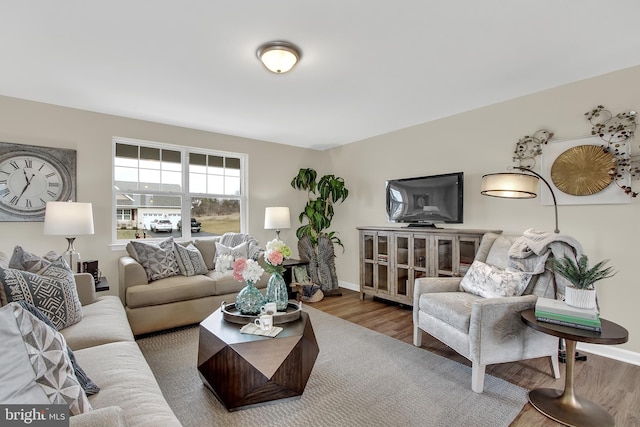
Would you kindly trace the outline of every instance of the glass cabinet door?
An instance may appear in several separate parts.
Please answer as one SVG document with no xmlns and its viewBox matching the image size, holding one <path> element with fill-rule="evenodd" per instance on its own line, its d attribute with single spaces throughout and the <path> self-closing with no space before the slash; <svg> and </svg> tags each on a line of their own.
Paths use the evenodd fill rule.
<svg viewBox="0 0 640 427">
<path fill-rule="evenodd" d="M 435 247 L 434 245 L 435 253 L 435 276 L 440 277 L 450 277 L 454 276 L 454 250 L 455 242 L 453 237 L 443 236 L 435 236 Z"/>
<path fill-rule="evenodd" d="M 459 259 L 458 272 L 457 272 L 459 276 L 464 276 L 473 262 L 477 250 L 479 245 L 479 238 L 465 238 L 461 237 L 459 241 Z"/>
<path fill-rule="evenodd" d="M 385 233 L 379 233 L 377 236 L 376 247 L 377 245 L 377 266 L 378 264 L 377 273 L 377 288 L 379 291 L 388 292 L 389 290 L 388 279 L 389 265 L 389 236 Z"/>
</svg>

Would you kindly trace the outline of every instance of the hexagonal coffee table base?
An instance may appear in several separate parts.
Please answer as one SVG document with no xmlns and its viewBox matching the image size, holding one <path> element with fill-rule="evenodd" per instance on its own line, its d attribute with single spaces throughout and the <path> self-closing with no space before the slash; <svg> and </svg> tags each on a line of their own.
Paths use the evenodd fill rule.
<svg viewBox="0 0 640 427">
<path fill-rule="evenodd" d="M 219 309 L 200 323 L 198 370 L 203 383 L 210 389 L 229 411 L 241 409 L 281 399 L 299 398 L 303 392 L 319 352 L 319 348 L 307 313 L 302 312 L 300 320 L 280 325 L 285 329 L 276 337 L 272 338 L 240 333 L 241 325 L 225 322 Z"/>
</svg>

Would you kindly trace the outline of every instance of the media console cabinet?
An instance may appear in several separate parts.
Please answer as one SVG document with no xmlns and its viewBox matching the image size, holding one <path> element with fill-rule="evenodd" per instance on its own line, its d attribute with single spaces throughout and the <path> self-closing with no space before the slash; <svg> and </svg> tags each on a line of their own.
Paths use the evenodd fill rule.
<svg viewBox="0 0 640 427">
<path fill-rule="evenodd" d="M 464 275 L 473 261 L 483 235 L 488 232 L 501 233 L 501 230 L 484 230 L 408 227 L 358 227 L 359 233 L 360 295 L 361 300 L 368 295 L 413 306 L 413 287 L 415 279 L 422 277 L 460 277 Z"/>
</svg>

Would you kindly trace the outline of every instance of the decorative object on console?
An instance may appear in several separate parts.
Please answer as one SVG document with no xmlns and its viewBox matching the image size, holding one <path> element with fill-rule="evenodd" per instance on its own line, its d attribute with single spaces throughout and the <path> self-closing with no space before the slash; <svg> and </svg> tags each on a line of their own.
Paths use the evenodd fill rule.
<svg viewBox="0 0 640 427">
<path fill-rule="evenodd" d="M 572 285 L 565 288 L 565 300 L 567 304 L 573 307 L 589 309 L 596 308 L 596 296 L 595 283 L 600 280 L 614 276 L 618 272 L 614 272 L 612 267 L 604 267 L 608 260 L 604 260 L 597 263 L 590 269 L 587 255 L 582 255 L 576 260 L 566 256 L 560 259 L 551 259 L 554 271 L 567 279 Z"/>
<path fill-rule="evenodd" d="M 45 216 L 45 204 L 50 201 L 65 201 L 76 198 L 76 150 L 64 149 L 0 142 L 0 191 L 3 197 L 0 197 L 0 221 L 43 221 Z"/>
<path fill-rule="evenodd" d="M 306 191 L 308 201 L 298 218 L 301 223 L 306 219 L 307 223 L 296 229 L 296 235 L 299 240 L 297 249 L 302 260 L 308 262 L 308 272 L 313 282 L 320 285 L 325 296 L 340 295 L 335 266 L 334 243 L 344 247 L 334 231 L 325 231 L 330 228 L 332 219 L 334 215 L 334 204 L 344 202 L 349 194 L 343 178 L 332 175 L 324 175 L 316 182 L 317 172 L 311 168 L 301 168 L 291 182 L 291 186 L 295 189 Z"/>
<path fill-rule="evenodd" d="M 288 72 L 294 67 L 301 57 L 301 53 L 299 48 L 291 43 L 284 41 L 274 41 L 262 45 L 256 52 L 257 56 L 266 68 L 273 73 L 280 74 Z"/>
<path fill-rule="evenodd" d="M 255 315 L 260 313 L 260 308 L 264 305 L 265 300 L 262 294 L 254 285 L 260 278 L 264 271 L 257 261 L 250 259 L 239 258 L 234 262 L 233 271 L 234 278 L 239 281 L 246 281 L 247 285 L 238 294 L 236 298 L 235 307 L 239 310 L 241 314 L 248 315 Z"/>
<path fill-rule="evenodd" d="M 267 285 L 265 297 L 267 302 L 275 302 L 278 311 L 286 311 L 288 303 L 288 288 L 282 275 L 286 269 L 282 265 L 285 259 L 291 257 L 291 249 L 282 241 L 277 238 L 268 242 L 266 246 L 265 259 L 265 271 L 272 274 Z"/>
<path fill-rule="evenodd" d="M 269 230 L 276 229 L 276 239 L 279 240 L 280 238 L 280 229 L 288 229 L 291 227 L 290 220 L 290 211 L 288 207 L 266 207 L 265 210 L 265 214 L 264 229 Z"/>
<path fill-rule="evenodd" d="M 68 261 L 70 268 L 74 271 L 81 272 L 81 257 L 74 247 L 75 236 L 79 235 L 94 234 L 94 229 L 92 209 L 92 203 L 70 202 L 47 202 L 46 207 L 44 227 L 44 234 L 49 235 L 65 235 L 68 242 L 68 248 L 63 254 L 64 259 Z"/>
</svg>

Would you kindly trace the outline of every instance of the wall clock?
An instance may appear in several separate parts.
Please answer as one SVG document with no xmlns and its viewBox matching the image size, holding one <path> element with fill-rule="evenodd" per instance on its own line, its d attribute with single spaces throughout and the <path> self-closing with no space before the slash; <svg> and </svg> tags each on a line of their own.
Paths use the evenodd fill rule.
<svg viewBox="0 0 640 427">
<path fill-rule="evenodd" d="M 51 201 L 59 201 L 76 200 L 76 150 L 64 149 L 0 142 L 0 221 L 44 221 L 46 202 Z"/>
</svg>

